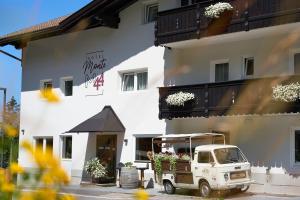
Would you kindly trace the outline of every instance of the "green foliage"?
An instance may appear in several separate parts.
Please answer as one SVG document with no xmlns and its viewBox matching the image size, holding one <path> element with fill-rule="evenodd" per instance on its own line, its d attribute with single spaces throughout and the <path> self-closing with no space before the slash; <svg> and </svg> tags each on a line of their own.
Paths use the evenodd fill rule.
<svg viewBox="0 0 300 200">
<path fill-rule="evenodd" d="M 4 161 L 3 162 L 5 169 L 8 165 L 10 160 L 11 160 L 11 162 L 17 161 L 18 155 L 18 147 L 19 149 L 18 142 L 18 137 L 14 138 L 10 138 L 8 137 L 4 134 L 3 140 L 2 142 L 2 137 L 0 137 L 0 157 L 3 154 Z M 1 131 L 1 136 L 4 132 L 3 129 L 3 125 L 10 125 L 19 130 L 19 125 L 20 107 L 19 105 L 13 96 L 12 97 L 7 103 L 5 109 L 4 117 L 4 121 L 0 123 Z M 3 114 L 2 112 L 1 115 Z"/>
<path fill-rule="evenodd" d="M 94 158 L 88 161 L 87 162 L 85 166 L 85 170 L 86 170 L 88 174 L 94 178 L 98 178 L 103 177 L 107 174 L 107 172 L 105 168 L 101 163 L 99 159 L 97 158 L 98 157 Z"/>
<path fill-rule="evenodd" d="M 131 162 L 127 162 L 123 165 L 125 165 L 125 167 L 132 167 L 133 165 L 133 163 Z"/>
</svg>

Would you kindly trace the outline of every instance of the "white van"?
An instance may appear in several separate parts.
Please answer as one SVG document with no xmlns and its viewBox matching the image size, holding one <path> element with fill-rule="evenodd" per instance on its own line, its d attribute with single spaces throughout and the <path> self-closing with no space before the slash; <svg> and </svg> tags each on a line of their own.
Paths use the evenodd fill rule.
<svg viewBox="0 0 300 200">
<path fill-rule="evenodd" d="M 251 171 L 250 164 L 243 153 L 237 146 L 225 144 L 225 137 L 223 134 L 207 133 L 198 133 L 196 134 L 178 134 L 162 136 L 153 138 L 153 144 L 160 143 L 164 152 L 166 146 L 170 150 L 170 143 L 173 145 L 180 142 L 189 143 L 190 159 L 189 161 L 177 161 L 175 170 L 171 170 L 169 166 L 165 167 L 165 162 L 161 164 L 163 169 L 161 173 L 159 183 L 164 184 L 165 192 L 169 194 L 173 194 L 176 188 L 199 189 L 201 196 L 206 197 L 210 195 L 212 190 L 224 190 L 235 189 L 242 192 L 246 191 L 253 182 L 251 179 Z M 195 145 L 195 141 L 199 141 L 206 138 L 210 138 L 211 144 L 201 145 Z M 222 137 L 224 142 L 221 144 L 213 144 L 216 137 Z M 169 144 L 164 146 L 163 144 Z"/>
</svg>

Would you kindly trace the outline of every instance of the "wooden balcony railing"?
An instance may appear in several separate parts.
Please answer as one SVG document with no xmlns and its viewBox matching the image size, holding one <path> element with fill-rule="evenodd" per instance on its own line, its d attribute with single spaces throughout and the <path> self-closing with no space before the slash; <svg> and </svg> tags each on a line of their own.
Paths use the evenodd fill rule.
<svg viewBox="0 0 300 200">
<path fill-rule="evenodd" d="M 300 112 L 300 101 L 294 102 L 275 101 L 273 98 L 273 87 L 279 84 L 284 84 L 300 82 L 300 76 L 286 76 L 245 80 L 239 80 L 226 82 L 191 85 L 164 87 L 159 88 L 159 119 L 168 119 L 186 117 L 205 117 L 216 116 L 239 115 L 264 114 L 289 113 L 293 113 Z M 187 103 L 183 106 L 171 106 L 166 103 L 167 96 L 181 91 L 195 94 L 195 99 Z"/>
<path fill-rule="evenodd" d="M 297 22 L 300 21 L 300 0 L 227 0 L 234 8 L 232 17 L 230 23 L 227 27 L 221 34 L 244 31 L 248 31 L 254 29 L 278 25 Z M 213 0 L 208 0 L 193 5 L 174 9 L 160 12 L 158 14 L 155 31 L 155 45 L 163 44 L 192 39 L 197 39 L 209 36 L 217 34 L 212 32 L 209 29 L 212 20 L 204 16 L 204 12 L 206 7 L 219 1 Z"/>
</svg>

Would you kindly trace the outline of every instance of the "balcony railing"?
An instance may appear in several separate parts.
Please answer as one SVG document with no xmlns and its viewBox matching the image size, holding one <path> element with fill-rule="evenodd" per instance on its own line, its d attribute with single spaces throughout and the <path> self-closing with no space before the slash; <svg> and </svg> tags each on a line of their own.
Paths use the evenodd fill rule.
<svg viewBox="0 0 300 200">
<path fill-rule="evenodd" d="M 279 77 L 263 78 L 258 79 L 244 80 L 239 80 L 226 82 L 179 86 L 167 87 L 163 87 L 159 88 L 159 119 L 167 119 L 187 117 L 205 117 L 216 116 L 239 115 L 264 114 L 289 113 L 295 113 L 300 112 L 300 102 L 286 102 L 275 100 L 273 98 L 273 87 L 280 84 L 284 85 L 290 83 L 300 82 L 300 76 L 284 76 Z M 195 96 L 194 100 L 189 101 L 183 106 L 171 106 L 166 103 L 166 98 L 170 95 L 181 91 L 186 92 L 193 93 Z"/>
<path fill-rule="evenodd" d="M 226 30 L 219 34 L 229 33 L 243 31 L 248 31 L 254 29 L 278 25 L 297 22 L 300 21 L 300 0 L 226 0 L 234 7 L 233 16 Z M 218 1 L 211 0 L 188 6 L 165 11 L 159 12 L 156 24 L 155 37 L 155 45 L 163 44 L 180 41 L 205 37 L 216 34 L 210 31 L 209 27 L 211 24 L 211 19 L 205 17 L 204 12 L 206 7 Z"/>
</svg>

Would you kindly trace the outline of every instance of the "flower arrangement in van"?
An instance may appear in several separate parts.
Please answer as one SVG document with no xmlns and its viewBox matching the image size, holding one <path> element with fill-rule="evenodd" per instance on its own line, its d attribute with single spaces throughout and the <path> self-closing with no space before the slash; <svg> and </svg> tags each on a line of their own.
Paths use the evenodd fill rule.
<svg viewBox="0 0 300 200">
<path fill-rule="evenodd" d="M 294 102 L 300 99 L 300 83 L 296 82 L 297 83 L 292 83 L 285 85 L 280 85 L 282 84 L 273 87 L 273 99 L 278 101 L 289 102 Z"/>
<path fill-rule="evenodd" d="M 170 170 L 174 172 L 176 171 L 176 165 L 177 161 L 188 161 L 190 160 L 190 156 L 186 154 L 182 154 L 182 153 L 177 155 L 177 154 L 169 152 L 166 152 L 162 153 L 155 154 L 150 158 L 153 158 L 155 170 L 158 176 L 160 177 L 162 174 L 163 169 L 162 164 L 163 161 L 169 161 L 170 165 Z"/>
<path fill-rule="evenodd" d="M 211 5 L 205 8 L 205 16 L 209 18 L 219 18 L 222 13 L 226 11 L 232 11 L 233 9 L 233 8 L 230 3 L 222 2 L 218 2 L 218 3 Z"/>
<path fill-rule="evenodd" d="M 195 96 L 193 93 L 184 92 L 180 91 L 180 92 L 170 95 L 168 95 L 167 99 L 166 97 L 166 101 L 168 105 L 177 106 L 184 106 L 184 105 L 187 101 L 192 100 L 196 97 Z"/>
</svg>

